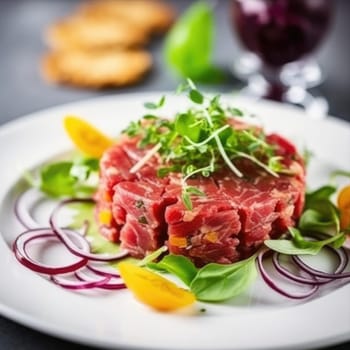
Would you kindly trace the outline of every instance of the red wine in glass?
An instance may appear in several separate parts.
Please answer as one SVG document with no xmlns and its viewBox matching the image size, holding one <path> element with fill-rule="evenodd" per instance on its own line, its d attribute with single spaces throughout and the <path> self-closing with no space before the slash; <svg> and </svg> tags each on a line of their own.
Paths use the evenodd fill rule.
<svg viewBox="0 0 350 350">
<path fill-rule="evenodd" d="M 285 64 L 302 60 L 313 52 L 319 45 L 325 36 L 331 21 L 333 9 L 333 0 L 231 0 L 231 8 L 232 24 L 243 46 L 258 56 L 262 63 L 261 73 L 269 84 L 264 96 L 281 101 L 288 87 L 281 82 L 280 73 Z"/>
</svg>

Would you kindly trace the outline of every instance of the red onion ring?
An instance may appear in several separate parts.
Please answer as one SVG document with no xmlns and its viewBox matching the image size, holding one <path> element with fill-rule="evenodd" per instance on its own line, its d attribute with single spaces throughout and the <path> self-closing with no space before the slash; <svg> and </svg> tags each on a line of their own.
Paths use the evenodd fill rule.
<svg viewBox="0 0 350 350">
<path fill-rule="evenodd" d="M 88 263 L 88 259 L 84 258 L 80 258 L 77 262 L 64 266 L 57 267 L 48 265 L 35 261 L 30 255 L 26 246 L 33 241 L 45 239 L 58 240 L 57 236 L 49 229 L 44 228 L 42 229 L 34 229 L 26 231 L 19 235 L 16 239 L 13 244 L 13 251 L 18 261 L 25 266 L 36 272 L 51 275 L 59 274 L 63 274 L 73 272 L 80 268 L 84 266 Z M 70 230 L 66 230 L 67 236 L 71 236 L 78 240 L 81 245 L 82 249 L 88 250 L 89 248 L 88 242 L 80 235 L 74 231 Z"/>
<path fill-rule="evenodd" d="M 316 269 L 308 265 L 298 256 L 292 256 L 292 258 L 297 265 L 303 270 L 308 273 L 321 278 L 326 278 L 334 280 L 339 279 L 345 279 L 350 278 L 350 272 L 329 273 L 322 271 Z"/>
<path fill-rule="evenodd" d="M 293 299 L 304 299 L 308 298 L 313 295 L 318 291 L 319 287 L 318 285 L 313 285 L 311 289 L 305 293 L 295 294 L 288 292 L 281 288 L 274 282 L 265 269 L 263 263 L 263 259 L 265 255 L 268 251 L 265 250 L 258 254 L 257 259 L 258 267 L 262 277 L 266 284 L 272 289 L 278 293 L 286 297 Z"/>
<path fill-rule="evenodd" d="M 89 264 L 85 266 L 87 267 L 86 268 L 91 271 L 98 275 L 103 276 L 108 276 L 112 278 L 120 278 L 120 275 L 116 273 L 110 272 L 105 271 L 95 267 L 90 264 Z"/>
<path fill-rule="evenodd" d="M 327 283 L 331 281 L 330 279 L 324 280 L 319 280 L 311 274 L 308 274 L 311 278 L 302 277 L 293 273 L 282 265 L 279 259 L 281 255 L 280 253 L 276 252 L 272 255 L 272 260 L 274 267 L 276 270 L 278 272 L 283 276 L 295 282 L 297 282 L 303 284 L 314 285 L 318 285 Z"/>
<path fill-rule="evenodd" d="M 83 250 L 76 246 L 66 234 L 64 229 L 59 226 L 57 222 L 57 217 L 61 209 L 65 206 L 69 204 L 78 203 L 94 203 L 93 199 L 89 198 L 85 199 L 69 199 L 61 201 L 51 214 L 49 222 L 51 227 L 53 231 L 71 253 L 82 258 L 85 258 L 94 261 L 102 261 L 107 262 L 119 260 L 127 256 L 129 252 L 125 250 L 118 253 L 114 255 L 98 254 L 87 252 Z"/>
<path fill-rule="evenodd" d="M 112 290 L 116 290 L 125 289 L 126 287 L 125 283 L 123 282 L 118 282 L 116 283 L 110 282 L 110 280 L 114 278 L 110 276 L 104 276 L 104 277 L 109 279 L 109 281 L 103 284 L 102 284 L 97 287 L 101 289 Z M 80 270 L 75 272 L 75 277 L 80 281 L 87 282 L 91 279 L 83 273 L 84 272 Z M 100 274 L 99 276 L 98 274 L 97 276 L 101 278 Z M 121 281 L 120 277 L 119 280 Z"/>
<path fill-rule="evenodd" d="M 38 200 L 44 198 L 43 194 L 38 190 L 34 188 L 31 188 L 26 191 L 20 194 L 16 200 L 14 208 L 15 214 L 19 222 L 27 229 L 32 229 L 39 228 L 40 224 L 34 220 L 34 219 L 30 214 L 30 209 Z"/>
<path fill-rule="evenodd" d="M 96 281 L 80 281 L 82 280 L 74 281 L 69 280 L 53 275 L 51 276 L 50 277 L 51 281 L 60 286 L 66 289 L 75 290 L 82 290 L 91 289 L 103 286 L 104 285 L 109 282 L 110 278 L 106 277 Z"/>
</svg>

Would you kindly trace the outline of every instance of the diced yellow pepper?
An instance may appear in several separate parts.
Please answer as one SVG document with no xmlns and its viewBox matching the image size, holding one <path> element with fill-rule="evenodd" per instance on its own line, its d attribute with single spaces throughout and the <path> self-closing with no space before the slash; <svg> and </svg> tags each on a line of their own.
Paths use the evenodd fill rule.
<svg viewBox="0 0 350 350">
<path fill-rule="evenodd" d="M 218 237 L 216 232 L 214 231 L 206 233 L 204 237 L 205 237 L 206 240 L 212 243 L 216 243 L 218 241 Z"/>
<path fill-rule="evenodd" d="M 140 267 L 131 263 L 125 262 L 121 262 L 118 266 L 120 274 L 129 290 L 133 292 L 134 296 L 141 302 L 159 311 L 167 312 L 176 310 L 191 305 L 196 301 L 195 297 L 191 292 L 179 287 L 174 283 L 157 274 L 150 271 L 145 268 Z"/>
<path fill-rule="evenodd" d="M 98 215 L 98 219 L 99 223 L 103 224 L 104 225 L 110 225 L 112 220 L 112 214 L 110 210 L 106 209 L 107 210 L 103 210 L 99 211 Z"/>
<path fill-rule="evenodd" d="M 105 150 L 111 146 L 114 142 L 112 139 L 105 135 L 103 133 L 87 122 L 77 117 L 73 116 L 66 116 L 64 120 L 64 127 L 67 133 L 76 147 L 81 151 L 87 155 L 96 158 L 100 158 Z"/>
<path fill-rule="evenodd" d="M 181 237 L 173 236 L 173 235 L 169 237 L 169 241 L 170 245 L 175 246 L 180 248 L 184 248 L 187 247 L 187 238 L 185 237 Z"/>
</svg>

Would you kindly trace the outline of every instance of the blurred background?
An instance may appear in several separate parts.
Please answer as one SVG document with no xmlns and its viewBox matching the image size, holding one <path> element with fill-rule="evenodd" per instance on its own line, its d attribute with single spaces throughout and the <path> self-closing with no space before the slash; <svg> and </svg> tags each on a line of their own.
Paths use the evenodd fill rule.
<svg viewBox="0 0 350 350">
<path fill-rule="evenodd" d="M 95 82 L 95 86 L 85 87 L 81 77 L 67 77 L 67 72 L 56 71 L 44 73 L 43 60 L 51 58 L 51 65 L 59 66 L 66 57 L 47 57 L 49 52 L 72 51 L 79 41 L 96 33 L 96 23 L 86 22 L 85 26 L 92 29 L 78 36 L 85 24 L 75 18 L 83 12 L 81 1 L 69 0 L 0 0 L 0 75 L 2 83 L 0 87 L 0 111 L 2 123 L 30 112 L 55 105 L 102 95 L 137 91 L 166 90 L 173 90 L 182 79 L 175 67 L 170 64 L 164 49 L 164 44 L 170 35 L 167 31 L 171 16 L 158 33 L 151 33 L 151 38 L 144 40 L 130 37 L 125 40 L 141 41 L 130 50 L 145 51 L 152 55 L 153 62 L 150 71 L 145 62 L 141 63 L 146 73 L 139 72 L 139 76 L 131 77 L 134 81 L 114 87 L 101 88 L 101 82 Z M 297 52 L 311 54 L 322 70 L 322 77 L 318 77 L 319 73 L 316 69 L 316 77 L 311 75 L 311 79 L 319 79 L 315 95 L 325 96 L 329 104 L 330 113 L 344 119 L 349 118 L 350 112 L 350 102 L 348 96 L 350 85 L 348 66 L 350 59 L 350 42 L 348 38 L 350 27 L 348 16 L 350 9 L 349 0 L 309 0 L 310 6 L 327 6 L 329 2 L 333 5 L 328 18 L 324 17 L 318 25 L 325 28 L 324 32 L 311 33 L 306 39 L 317 43 L 316 47 L 296 47 Z M 208 1 L 214 14 L 212 48 L 207 50 L 211 56 L 209 60 L 213 67 L 221 69 L 224 79 L 204 85 L 206 89 L 225 91 L 239 90 L 247 84 L 237 70 L 233 74 L 233 64 L 239 62 L 243 48 L 247 50 L 247 39 L 238 32 L 234 29 L 232 11 L 232 1 L 226 0 Z M 196 34 L 191 26 L 198 16 L 204 27 L 207 23 L 204 14 L 197 11 L 182 27 L 195 33 L 189 41 L 205 40 L 210 34 L 200 31 Z M 163 2 L 170 5 L 176 20 L 194 1 L 176 0 Z M 296 23 L 296 27 L 307 33 L 310 26 L 315 26 L 311 19 L 306 17 L 305 24 Z M 106 40 L 105 35 L 100 33 L 94 41 L 102 43 Z M 154 9 L 145 14 L 149 17 L 156 16 L 159 9 Z M 171 40 L 169 52 L 177 50 L 175 40 Z M 74 42 L 69 42 L 72 33 L 76 33 Z M 260 28 L 252 26 L 248 16 L 246 24 L 252 28 Z M 196 63 L 198 54 L 190 52 Z M 136 69 L 126 65 L 123 71 Z M 130 10 L 140 14 L 136 6 Z M 175 64 L 181 65 L 178 59 L 173 57 Z M 98 21 L 106 21 L 102 14 Z M 121 29 L 116 28 L 117 33 L 124 34 Z M 186 51 L 186 43 L 179 48 Z M 83 56 L 83 64 L 90 65 Z M 112 37 L 107 45 L 113 45 Z M 97 28 L 98 32 L 103 32 L 103 28 Z M 82 71 L 81 75 L 92 73 Z M 274 47 L 266 49 L 270 52 Z M 117 51 L 120 47 L 117 41 Z"/>
<path fill-rule="evenodd" d="M 41 109 L 65 103 L 101 96 L 143 91 L 173 91 L 188 75 L 205 90 L 246 94 L 255 98 L 266 97 L 300 105 L 312 110 L 312 117 L 321 118 L 328 110 L 331 115 L 350 121 L 350 75 L 349 71 L 350 53 L 350 0 L 220 0 L 197 3 L 189 0 L 165 0 L 161 2 L 126 0 L 127 5 L 115 8 L 112 0 L 95 1 L 91 3 L 75 0 L 0 0 L 0 124 Z M 0 317 L 0 349 L 65 349 L 79 348 L 72 344 L 37 333 Z M 338 350 L 348 348 L 349 344 L 332 347 Z"/>
</svg>

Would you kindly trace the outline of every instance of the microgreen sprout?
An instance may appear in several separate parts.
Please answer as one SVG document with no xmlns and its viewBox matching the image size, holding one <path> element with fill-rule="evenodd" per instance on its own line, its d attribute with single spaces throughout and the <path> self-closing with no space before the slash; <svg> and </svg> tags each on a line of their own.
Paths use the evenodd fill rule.
<svg viewBox="0 0 350 350">
<path fill-rule="evenodd" d="M 132 167 L 131 172 L 137 172 L 157 153 L 163 161 L 157 172 L 159 177 L 163 177 L 171 173 L 183 173 L 182 188 L 182 197 L 185 207 L 190 210 L 192 206 L 191 197 L 204 195 L 200 190 L 194 191 L 187 183 L 188 179 L 195 176 L 209 176 L 226 168 L 231 170 L 238 177 L 244 177 L 244 173 L 238 168 L 242 160 L 247 160 L 253 163 L 258 167 L 272 176 L 278 177 L 280 173 L 288 174 L 288 169 L 283 165 L 282 158 L 277 155 L 273 146 L 266 141 L 265 135 L 259 127 L 242 124 L 233 118 L 243 116 L 243 112 L 235 107 L 227 106 L 221 102 L 220 95 L 209 96 L 200 92 L 192 80 L 188 79 L 185 83 L 179 86 L 176 92 L 186 94 L 194 105 L 185 111 L 180 112 L 176 114 L 173 121 L 153 114 L 148 114 L 138 121 L 131 123 L 124 131 L 127 135 L 139 138 L 138 147 L 148 149 L 144 157 Z M 155 110 L 164 105 L 166 99 L 164 95 L 157 103 L 148 102 L 145 106 L 150 109 Z"/>
</svg>

